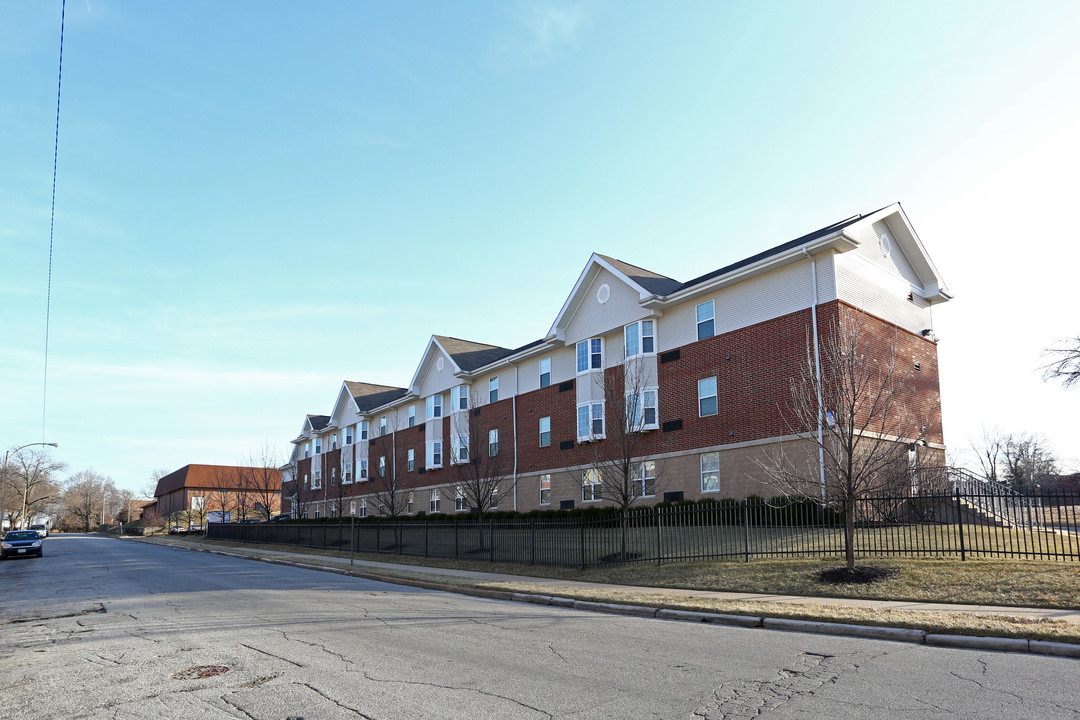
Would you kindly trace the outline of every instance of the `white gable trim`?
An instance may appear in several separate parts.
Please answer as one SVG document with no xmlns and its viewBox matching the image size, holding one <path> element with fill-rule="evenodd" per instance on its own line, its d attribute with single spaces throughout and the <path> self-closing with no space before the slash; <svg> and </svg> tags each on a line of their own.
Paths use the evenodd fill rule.
<svg viewBox="0 0 1080 720">
<path fill-rule="evenodd" d="M 953 297 L 914 229 L 900 204 L 896 203 L 859 222 L 870 224 L 884 219 L 894 238 L 923 285 L 922 294 L 931 304 L 947 301 Z"/>
<path fill-rule="evenodd" d="M 433 334 L 408 387 L 408 393 L 419 397 L 421 381 L 431 365 L 440 355 L 452 365 L 454 374 L 463 373 L 460 368 Z"/>
<path fill-rule="evenodd" d="M 640 303 L 656 296 L 626 275 L 598 254 L 593 252 L 545 338 L 552 339 L 565 340 L 565 329 L 582 303 L 586 289 L 602 268 L 608 271 L 638 294 Z"/>
</svg>

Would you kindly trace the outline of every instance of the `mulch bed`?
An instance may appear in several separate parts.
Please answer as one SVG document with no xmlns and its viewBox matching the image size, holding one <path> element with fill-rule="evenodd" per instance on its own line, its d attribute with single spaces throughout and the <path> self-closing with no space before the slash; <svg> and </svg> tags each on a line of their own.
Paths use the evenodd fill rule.
<svg viewBox="0 0 1080 720">
<path fill-rule="evenodd" d="M 846 567 L 839 567 L 822 570 L 816 574 L 819 581 L 830 584 L 866 584 L 885 581 L 899 576 L 901 570 L 895 567 L 869 566 L 858 566 L 851 570 Z"/>
</svg>

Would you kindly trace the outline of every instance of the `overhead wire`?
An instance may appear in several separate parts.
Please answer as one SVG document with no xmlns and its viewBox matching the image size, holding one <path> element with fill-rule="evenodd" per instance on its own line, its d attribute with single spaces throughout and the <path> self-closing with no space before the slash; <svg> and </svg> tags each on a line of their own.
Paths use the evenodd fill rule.
<svg viewBox="0 0 1080 720">
<path fill-rule="evenodd" d="M 53 257 L 55 222 L 56 188 L 58 157 L 58 145 L 62 80 L 64 27 L 66 14 L 66 0 L 62 0 L 62 6 L 59 51 L 59 60 L 57 94 L 57 105 L 54 138 L 54 153 L 50 223 L 48 270 L 46 305 L 43 382 L 42 431 L 42 442 L 45 442 L 46 426 L 48 371 L 49 334 L 51 315 L 51 288 Z"/>
</svg>

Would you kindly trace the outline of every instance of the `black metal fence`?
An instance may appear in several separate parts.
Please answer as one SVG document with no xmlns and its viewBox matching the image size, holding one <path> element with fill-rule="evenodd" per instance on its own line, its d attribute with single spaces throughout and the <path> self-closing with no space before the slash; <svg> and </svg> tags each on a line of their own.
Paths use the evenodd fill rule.
<svg viewBox="0 0 1080 720">
<path fill-rule="evenodd" d="M 754 499 L 734 503 L 633 508 L 623 517 L 599 520 L 576 517 L 495 519 L 457 518 L 393 522 L 376 520 L 250 524 L 210 524 L 206 536 L 212 539 L 315 548 L 339 551 L 579 567 L 626 562 L 662 562 L 798 557 L 839 557 L 845 553 L 845 514 L 805 503 L 777 504 Z M 897 557 L 1017 558 L 1080 561 L 1080 495 L 1015 495 L 1015 507 L 1003 507 L 1000 495 L 952 494 L 865 498 L 858 503 L 853 511 L 855 555 L 863 557 Z"/>
</svg>

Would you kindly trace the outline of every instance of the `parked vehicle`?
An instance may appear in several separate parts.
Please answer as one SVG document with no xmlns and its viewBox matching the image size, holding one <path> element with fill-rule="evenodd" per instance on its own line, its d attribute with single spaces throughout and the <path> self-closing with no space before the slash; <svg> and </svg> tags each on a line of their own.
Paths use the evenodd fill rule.
<svg viewBox="0 0 1080 720">
<path fill-rule="evenodd" d="M 289 520 L 292 518 L 289 514 L 281 514 L 274 517 L 268 522 L 273 522 Z"/>
<path fill-rule="evenodd" d="M 171 534 L 179 534 L 186 533 L 186 528 L 182 526 L 178 525 L 173 525 L 175 526 L 170 527 L 168 533 Z"/>
<path fill-rule="evenodd" d="M 189 529 L 187 530 L 190 532 L 202 532 L 203 530 L 203 526 L 201 525 L 191 525 Z"/>
<path fill-rule="evenodd" d="M 14 530 L 6 533 L 0 543 L 0 558 L 7 558 L 22 555 L 32 555 L 43 556 L 43 539 L 36 530 Z"/>
<path fill-rule="evenodd" d="M 29 529 L 36 531 L 41 538 L 47 538 L 49 533 L 47 526 L 43 524 L 35 524 L 31 525 Z"/>
<path fill-rule="evenodd" d="M 262 521 L 256 518 L 245 518 L 247 519 L 240 520 L 239 523 L 244 524 L 257 524 L 264 521 Z"/>
</svg>

